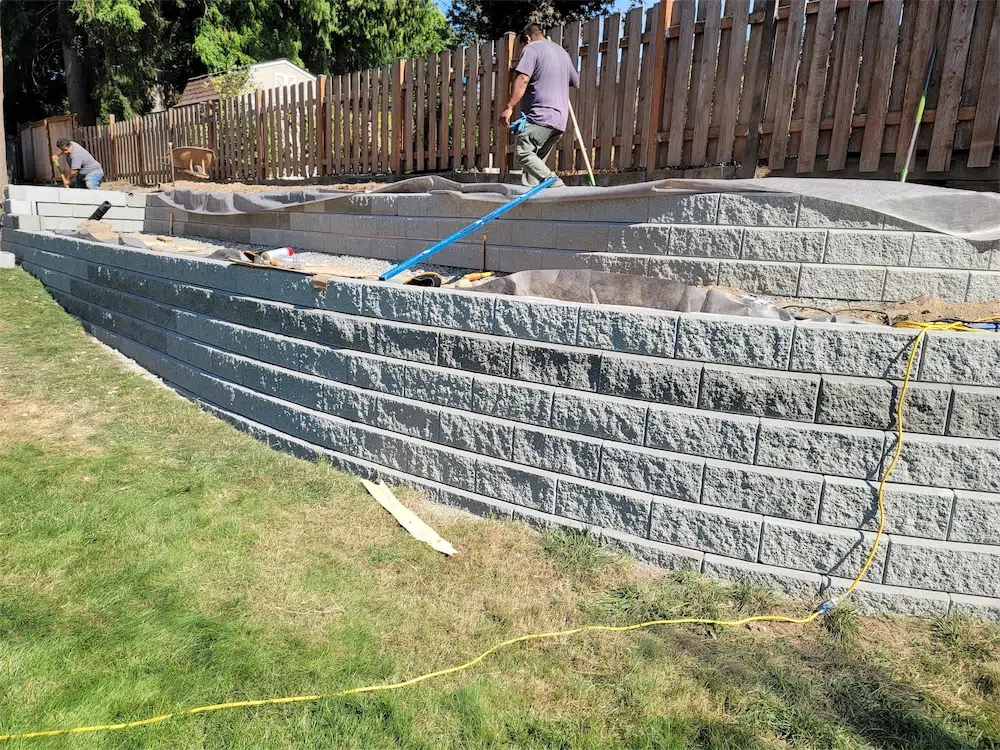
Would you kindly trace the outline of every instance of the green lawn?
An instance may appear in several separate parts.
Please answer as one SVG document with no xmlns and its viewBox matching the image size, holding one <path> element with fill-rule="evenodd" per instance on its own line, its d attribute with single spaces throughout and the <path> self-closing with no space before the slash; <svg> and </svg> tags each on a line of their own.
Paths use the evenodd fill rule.
<svg viewBox="0 0 1000 750">
<path fill-rule="evenodd" d="M 412 540 L 364 491 L 359 481 L 325 466 L 276 453 L 145 378 L 85 335 L 26 273 L 0 271 L 0 734 L 132 720 L 206 703 L 330 691 L 413 676 L 462 662 L 508 636 L 593 622 L 628 623 L 659 616 L 748 614 L 771 610 L 801 615 L 809 605 L 778 601 L 766 591 L 651 571 L 609 554 L 581 536 L 541 535 L 517 524 L 478 520 L 433 508 L 410 491 L 397 494 L 460 550 L 451 560 Z M 866 618 L 842 607 L 821 623 L 721 630 L 681 626 L 517 645 L 460 674 L 390 693 L 258 709 L 238 709 L 107 734 L 2 743 L 3 747 L 646 748 L 992 748 L 1000 746 L 1000 630 L 954 617 L 937 622 Z"/>
</svg>

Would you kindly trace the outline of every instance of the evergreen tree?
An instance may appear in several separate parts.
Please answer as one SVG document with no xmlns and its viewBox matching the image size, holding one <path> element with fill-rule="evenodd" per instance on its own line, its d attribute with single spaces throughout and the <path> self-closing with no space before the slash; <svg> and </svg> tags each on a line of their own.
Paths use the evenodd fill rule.
<svg viewBox="0 0 1000 750">
<path fill-rule="evenodd" d="M 577 20 L 585 20 L 595 16 L 608 14 L 613 4 L 610 0 L 594 0 L 546 2 L 542 0 L 505 0 L 501 3 L 494 0 L 452 0 L 448 12 L 448 18 L 462 40 L 467 43 L 476 40 L 490 40 L 499 38 L 508 31 L 520 32 L 528 23 L 536 23 L 546 29 Z"/>
</svg>

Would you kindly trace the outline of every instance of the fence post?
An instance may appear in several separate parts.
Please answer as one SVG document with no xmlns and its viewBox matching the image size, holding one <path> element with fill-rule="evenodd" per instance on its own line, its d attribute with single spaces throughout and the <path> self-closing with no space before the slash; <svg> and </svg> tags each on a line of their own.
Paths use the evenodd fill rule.
<svg viewBox="0 0 1000 750">
<path fill-rule="evenodd" d="M 752 178 L 756 171 L 762 133 L 761 128 L 763 118 L 766 93 L 770 83 L 769 78 L 774 45 L 777 20 L 776 11 L 776 0 L 765 0 L 760 52 L 756 63 L 755 90 L 752 95 L 746 142 L 739 174 L 741 178 Z"/>
<path fill-rule="evenodd" d="M 328 135 L 329 123 L 326 117 L 327 79 L 325 75 L 318 76 L 316 91 L 316 112 L 315 116 L 316 126 L 316 156 L 315 161 L 317 168 L 317 176 L 327 176 L 327 154 L 329 139 Z"/>
<path fill-rule="evenodd" d="M 513 32 L 507 32 L 499 42 L 500 45 L 497 76 L 498 76 L 498 89 L 495 95 L 497 102 L 497 111 L 501 112 L 505 107 L 510 96 L 510 75 L 511 65 L 514 54 L 514 46 L 515 36 Z M 501 183 L 508 170 L 508 149 L 509 130 L 498 123 L 497 130 L 498 163 Z"/>
<path fill-rule="evenodd" d="M 394 171 L 398 176 L 402 176 L 402 145 L 403 141 L 402 136 L 403 110 L 402 101 L 402 80 L 405 70 L 405 60 L 397 60 L 393 67 L 391 121 L 392 119 L 392 141 L 395 152 L 393 156 Z"/>
<path fill-rule="evenodd" d="M 657 168 L 657 159 L 659 151 L 659 133 L 663 107 L 666 64 L 666 35 L 667 25 L 673 6 L 673 0 L 662 0 L 653 7 L 654 23 L 647 53 L 651 58 L 652 87 L 648 117 L 645 135 L 645 142 L 639 148 L 646 148 L 646 178 L 651 179 L 653 173 Z"/>
<path fill-rule="evenodd" d="M 257 142 L 257 172 L 258 180 L 263 181 L 265 177 L 266 133 L 265 126 L 264 99 L 263 90 L 258 88 L 255 92 L 255 107 Z"/>
<path fill-rule="evenodd" d="M 114 180 L 120 179 L 116 146 L 115 142 L 116 124 L 115 114 L 109 114 L 108 121 L 109 152 L 110 154 L 110 174 L 109 179 Z"/>
<path fill-rule="evenodd" d="M 140 184 L 144 184 L 145 178 L 143 148 L 141 126 L 141 118 L 137 115 L 135 118 L 135 132 L 137 144 L 137 180 Z"/>
</svg>

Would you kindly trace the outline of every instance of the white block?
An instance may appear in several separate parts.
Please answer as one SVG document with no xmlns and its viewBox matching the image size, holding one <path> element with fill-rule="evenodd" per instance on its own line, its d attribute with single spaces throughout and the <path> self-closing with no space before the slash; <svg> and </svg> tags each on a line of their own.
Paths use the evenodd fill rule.
<svg viewBox="0 0 1000 750">
<path fill-rule="evenodd" d="M 74 207 L 70 205 L 66 205 L 58 203 L 39 202 L 35 204 L 35 209 L 34 213 L 39 216 L 46 217 L 74 217 Z"/>
<path fill-rule="evenodd" d="M 29 215 L 33 213 L 32 209 L 33 205 L 30 201 L 17 199 L 6 199 L 3 204 L 3 209 L 6 214 Z"/>
<path fill-rule="evenodd" d="M 8 252 L 0 251 L 0 269 L 9 269 L 15 267 L 15 258 L 13 254 Z"/>
<path fill-rule="evenodd" d="M 131 195 L 126 195 L 126 205 L 130 207 L 139 208 L 144 208 L 148 205 L 149 193 L 136 193 Z"/>
<path fill-rule="evenodd" d="M 81 220 L 75 218 L 55 217 L 44 217 L 40 217 L 40 230 L 48 230 L 65 229 L 69 230 L 76 229 Z"/>
<path fill-rule="evenodd" d="M 94 190 L 71 188 L 58 188 L 59 202 L 69 204 L 82 204 L 98 206 L 106 200 L 114 206 L 126 207 L 126 193 L 116 191 Z"/>
</svg>

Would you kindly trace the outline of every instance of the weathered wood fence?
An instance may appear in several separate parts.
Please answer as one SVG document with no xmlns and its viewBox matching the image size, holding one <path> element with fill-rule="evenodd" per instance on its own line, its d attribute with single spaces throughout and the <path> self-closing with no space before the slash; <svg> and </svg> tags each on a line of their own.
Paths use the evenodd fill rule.
<svg viewBox="0 0 1000 750">
<path fill-rule="evenodd" d="M 595 169 L 631 170 L 651 176 L 665 169 L 739 163 L 750 176 L 759 163 L 784 174 L 893 176 L 902 167 L 931 50 L 937 48 L 927 106 L 918 142 L 917 171 L 944 174 L 956 168 L 984 176 L 996 162 L 1000 116 L 1000 14 L 997 0 L 752 0 L 662 0 L 654 6 L 552 29 L 551 38 L 565 48 L 581 73 L 581 86 L 570 95 Z M 513 166 L 513 143 L 496 121 L 508 95 L 518 50 L 513 33 L 502 39 L 293 86 L 76 130 L 76 137 L 100 159 L 109 178 L 144 183 L 168 180 L 167 142 L 214 148 L 216 179 L 244 181 L 438 170 L 507 170 Z M 569 132 L 560 142 L 556 158 L 560 170 L 584 168 L 578 146 Z"/>
</svg>

